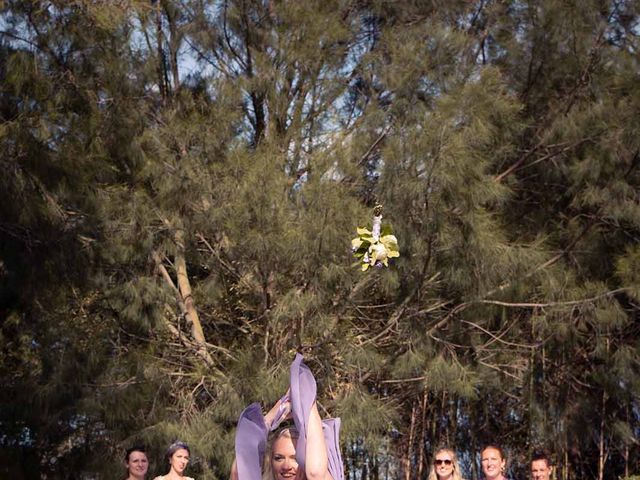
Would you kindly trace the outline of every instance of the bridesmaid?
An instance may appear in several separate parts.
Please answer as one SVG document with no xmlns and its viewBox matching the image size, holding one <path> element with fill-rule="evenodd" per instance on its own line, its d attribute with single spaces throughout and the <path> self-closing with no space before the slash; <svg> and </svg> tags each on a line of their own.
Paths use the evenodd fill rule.
<svg viewBox="0 0 640 480">
<path fill-rule="evenodd" d="M 184 473 L 188 465 L 190 458 L 190 449 L 186 443 L 178 441 L 169 446 L 165 454 L 165 458 L 168 462 L 169 466 L 169 472 L 165 475 L 156 477 L 154 480 L 194 480 L 193 478 L 185 476 Z"/>
<path fill-rule="evenodd" d="M 141 446 L 135 446 L 126 450 L 124 461 L 128 474 L 126 480 L 144 480 L 147 473 L 149 464 L 145 448 Z"/>
<path fill-rule="evenodd" d="M 428 480 L 463 480 L 460 471 L 460 467 L 455 452 L 449 448 L 440 448 L 435 453 L 428 477 Z"/>
<path fill-rule="evenodd" d="M 494 445 L 489 445 L 482 450 L 481 455 L 481 463 L 484 476 L 486 480 L 508 480 L 505 475 L 506 463 L 506 458 L 501 448 Z"/>
</svg>

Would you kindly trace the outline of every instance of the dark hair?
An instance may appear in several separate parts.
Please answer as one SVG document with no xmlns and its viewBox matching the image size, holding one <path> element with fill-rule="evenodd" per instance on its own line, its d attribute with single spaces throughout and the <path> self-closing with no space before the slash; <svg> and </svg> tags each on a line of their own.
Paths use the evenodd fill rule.
<svg viewBox="0 0 640 480">
<path fill-rule="evenodd" d="M 170 460 L 174 453 L 178 450 L 182 449 L 186 450 L 189 454 L 190 456 L 190 450 L 187 444 L 181 441 L 176 441 L 168 447 L 165 454 L 165 458 L 167 461 Z"/>
<path fill-rule="evenodd" d="M 130 454 L 136 451 L 143 453 L 146 455 L 146 447 L 143 445 L 135 445 L 125 450 L 125 463 L 128 463 L 130 456 Z"/>
<path fill-rule="evenodd" d="M 531 458 L 531 464 L 535 461 L 544 460 L 546 463 L 547 467 L 550 467 L 552 464 L 550 457 L 550 454 L 545 450 L 539 450 L 534 452 Z"/>
<path fill-rule="evenodd" d="M 506 457 L 502 448 L 494 444 L 487 444 L 481 451 L 481 453 L 488 449 L 493 449 L 499 452 L 500 457 L 502 460 L 506 460 Z"/>
</svg>

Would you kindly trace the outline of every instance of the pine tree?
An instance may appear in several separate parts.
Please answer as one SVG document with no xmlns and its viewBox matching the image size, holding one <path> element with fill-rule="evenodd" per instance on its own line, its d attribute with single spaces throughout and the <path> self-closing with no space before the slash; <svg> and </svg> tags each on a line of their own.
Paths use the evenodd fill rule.
<svg viewBox="0 0 640 480">
<path fill-rule="evenodd" d="M 631 2 L 411 2 L 164 1 L 82 2 L 5 2 L 2 9 L 0 164 L 0 250 L 2 378 L 7 387 L 1 400 L 0 441 L 26 459 L 25 476 L 118 475 L 122 448 L 140 440 L 149 444 L 152 460 L 176 437 L 192 444 L 196 478 L 225 478 L 231 461 L 235 420 L 242 407 L 252 401 L 275 402 L 286 386 L 287 367 L 295 351 L 303 351 L 317 378 L 322 412 L 343 416 L 343 450 L 349 478 L 424 478 L 434 449 L 444 442 L 457 448 L 468 478 L 479 478 L 477 456 L 482 445 L 492 441 L 507 447 L 512 474 L 522 473 L 534 447 L 551 447 L 558 462 L 558 478 L 614 478 L 637 471 L 638 395 L 638 183 L 637 6 Z M 348 245 L 357 225 L 366 225 L 377 202 L 399 238 L 401 255 L 390 268 L 360 273 Z M 150 473 L 164 473 L 165 464 L 154 462 Z"/>
</svg>

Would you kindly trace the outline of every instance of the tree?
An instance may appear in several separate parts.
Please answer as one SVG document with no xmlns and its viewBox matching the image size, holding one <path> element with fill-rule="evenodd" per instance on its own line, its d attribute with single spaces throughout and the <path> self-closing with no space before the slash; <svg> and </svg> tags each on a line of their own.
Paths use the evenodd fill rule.
<svg viewBox="0 0 640 480">
<path fill-rule="evenodd" d="M 137 440 L 149 443 L 153 459 L 176 437 L 192 444 L 197 478 L 224 478 L 231 461 L 235 420 L 249 401 L 273 402 L 285 387 L 287 366 L 296 350 L 303 351 L 318 380 L 322 411 L 342 416 L 345 461 L 350 478 L 424 478 L 434 449 L 444 442 L 457 448 L 469 478 L 479 478 L 477 454 L 485 442 L 505 445 L 513 474 L 526 468 L 530 451 L 541 445 L 553 448 L 562 479 L 628 475 L 637 470 L 638 402 L 638 192 L 637 7 L 631 2 L 594 2 L 579 6 L 556 2 L 281 2 L 253 0 L 82 2 L 5 2 L 3 9 L 0 156 L 4 172 L 0 193 L 1 371 L 7 387 L 1 401 L 0 442 L 29 460 L 28 472 L 13 464 L 8 475 L 68 477 L 117 474 L 121 449 Z M 377 202 L 400 240 L 401 256 L 387 269 L 359 273 L 348 246 L 357 225 L 366 225 Z"/>
</svg>

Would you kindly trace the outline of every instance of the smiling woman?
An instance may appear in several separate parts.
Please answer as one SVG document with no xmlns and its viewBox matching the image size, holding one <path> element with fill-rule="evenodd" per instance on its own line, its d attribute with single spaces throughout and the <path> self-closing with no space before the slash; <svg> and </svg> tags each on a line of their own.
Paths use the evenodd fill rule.
<svg viewBox="0 0 640 480">
<path fill-rule="evenodd" d="M 302 469 L 298 469 L 298 463 L 296 457 L 296 451 L 294 443 L 298 440 L 299 434 L 297 430 L 293 428 L 283 428 L 276 433 L 271 441 L 264 458 L 264 462 L 262 480 L 282 480 L 289 479 L 300 480 L 304 478 L 304 474 Z"/>
<path fill-rule="evenodd" d="M 489 445 L 484 448 L 481 453 L 481 463 L 484 476 L 486 480 L 508 480 L 505 475 L 506 463 L 506 458 L 501 448 L 494 445 Z"/>
<path fill-rule="evenodd" d="M 154 480 L 194 480 L 193 478 L 184 476 L 184 473 L 188 465 L 190 458 L 190 449 L 186 443 L 178 441 L 169 446 L 165 454 L 165 457 L 169 465 L 169 472 L 165 475 L 156 477 Z"/>
<path fill-rule="evenodd" d="M 340 422 L 338 418 L 321 420 L 316 403 L 316 383 L 312 373 L 302 361 L 302 356 L 298 354 L 290 367 L 290 390 L 263 416 L 261 406 L 257 403 L 252 404 L 241 413 L 237 428 L 235 445 L 236 457 L 231 470 L 231 480 L 344 480 L 344 474 L 339 446 L 339 436 Z M 293 420 L 295 427 L 277 429 L 280 422 Z M 270 437 L 267 432 L 276 430 Z"/>
<path fill-rule="evenodd" d="M 550 480 L 553 469 L 550 457 L 548 453 L 543 451 L 533 453 L 531 461 L 531 478 L 534 480 Z"/>
<path fill-rule="evenodd" d="M 127 480 L 144 480 L 147 472 L 149 464 L 145 448 L 141 446 L 136 446 L 126 450 L 124 462 L 128 472 Z"/>
<path fill-rule="evenodd" d="M 428 478 L 428 480 L 462 480 L 459 463 L 455 452 L 449 448 L 440 448 L 435 453 Z"/>
</svg>

